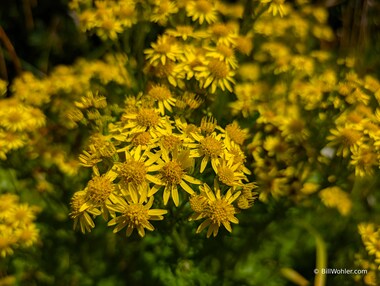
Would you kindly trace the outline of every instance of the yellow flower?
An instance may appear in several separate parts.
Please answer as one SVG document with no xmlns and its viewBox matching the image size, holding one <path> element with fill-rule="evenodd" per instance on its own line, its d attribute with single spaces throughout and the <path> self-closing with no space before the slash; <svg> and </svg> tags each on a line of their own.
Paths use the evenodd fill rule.
<svg viewBox="0 0 380 286">
<path fill-rule="evenodd" d="M 13 254 L 14 252 L 12 246 L 14 246 L 17 241 L 17 239 L 14 234 L 12 229 L 7 227 L 4 227 L 1 223 L 0 226 L 0 257 L 2 257 L 3 258 Z"/>
<path fill-rule="evenodd" d="M 130 152 L 125 151 L 125 159 L 122 163 L 118 162 L 114 164 L 114 168 L 120 180 L 121 185 L 130 192 L 132 187 L 133 190 L 137 190 L 141 193 L 142 191 L 146 189 L 148 182 L 151 182 L 157 184 L 161 183 L 159 179 L 148 173 L 155 169 L 153 164 L 158 160 L 160 155 L 159 153 L 155 154 L 152 153 L 147 150 L 141 154 L 141 149 L 137 148 Z"/>
<path fill-rule="evenodd" d="M 129 131 L 129 135 L 144 132 L 149 132 L 150 135 L 154 137 L 158 137 L 162 134 L 166 134 L 171 127 L 170 123 L 166 117 L 162 117 L 157 109 L 141 107 L 136 112 L 123 114 L 122 119 L 125 123 L 122 127 L 124 132 Z"/>
<path fill-rule="evenodd" d="M 156 144 L 159 139 L 159 137 L 154 138 L 149 132 L 146 131 L 134 134 L 124 141 L 130 143 L 130 147 L 132 148 L 144 150 L 153 148 L 158 144 Z"/>
<path fill-rule="evenodd" d="M 203 118 L 202 116 L 200 127 L 201 131 L 202 131 L 207 134 L 211 134 L 213 132 L 217 126 L 217 120 L 211 116 L 204 116 Z"/>
<path fill-rule="evenodd" d="M 12 209 L 17 203 L 19 199 L 20 198 L 16 195 L 8 193 L 0 195 L 0 220 L 8 218 L 11 213 Z"/>
<path fill-rule="evenodd" d="M 257 108 L 254 103 L 254 99 L 252 95 L 255 90 L 253 89 L 251 84 L 240 84 L 235 86 L 235 93 L 237 97 L 237 101 L 229 103 L 229 106 L 232 110 L 232 114 L 235 115 L 240 114 L 245 118 L 246 118 L 251 115 L 255 112 Z M 257 89 L 256 92 L 260 92 Z"/>
<path fill-rule="evenodd" d="M 182 136 L 178 134 L 170 134 L 166 135 L 163 135 L 160 139 L 159 145 L 162 153 L 163 152 L 164 152 L 168 154 L 179 148 L 179 147 L 186 142 L 183 141 L 189 141 L 189 139 Z"/>
<path fill-rule="evenodd" d="M 288 143 L 284 141 L 282 137 L 280 136 L 267 136 L 265 139 L 263 146 L 266 151 L 267 151 L 269 156 L 272 157 L 274 156 L 279 159 L 289 156 L 290 152 L 290 148 Z"/>
<path fill-rule="evenodd" d="M 175 31 L 174 29 L 168 29 L 164 32 L 170 36 L 180 38 L 184 41 L 185 41 L 192 38 L 195 39 L 203 38 L 207 35 L 203 32 L 199 31 L 194 31 L 194 29 L 192 26 L 188 25 L 178 25 L 175 27 Z"/>
<path fill-rule="evenodd" d="M 225 16 L 226 16 L 229 18 L 243 18 L 244 10 L 244 5 L 240 3 L 233 4 L 227 3 L 220 1 L 217 6 L 218 12 Z"/>
<path fill-rule="evenodd" d="M 159 63 L 165 65 L 168 60 L 175 62 L 181 53 L 181 49 L 177 44 L 175 39 L 167 35 L 163 35 L 158 38 L 156 43 L 151 44 L 152 48 L 144 50 L 144 54 L 146 54 L 146 58 L 151 65 L 155 66 Z"/>
<path fill-rule="evenodd" d="M 265 5 L 268 4 L 269 4 L 268 9 L 268 13 L 272 13 L 273 16 L 275 16 L 278 14 L 282 17 L 286 14 L 286 10 L 284 4 L 285 0 L 260 0 L 261 3 Z"/>
<path fill-rule="evenodd" d="M 178 8 L 174 2 L 167 0 L 155 0 L 155 6 L 153 10 L 153 12 L 150 18 L 152 22 L 155 22 L 160 24 L 161 25 L 165 25 L 167 22 L 170 15 L 178 12 Z"/>
<path fill-rule="evenodd" d="M 154 169 L 159 171 L 158 177 L 162 184 L 156 184 L 150 191 L 149 195 L 147 196 L 151 196 L 158 191 L 161 187 L 161 185 L 164 185 L 163 198 L 164 204 L 167 205 L 170 195 L 176 207 L 179 205 L 179 201 L 178 186 L 191 195 L 194 194 L 194 190 L 187 183 L 195 184 L 199 184 L 202 182 L 188 175 L 186 171 L 193 166 L 193 160 L 190 156 L 190 151 L 178 151 L 175 149 L 172 153 L 172 159 L 168 154 L 164 152 L 162 154 L 162 160 L 158 162 Z"/>
<path fill-rule="evenodd" d="M 27 111 L 26 107 L 22 105 L 17 105 L 19 106 L 11 106 L 8 108 L 4 108 L 0 109 L 0 126 L 1 126 L 10 131 L 16 132 L 21 131 L 27 131 L 30 127 L 30 120 L 32 120 L 31 116 L 30 115 Z"/>
<path fill-rule="evenodd" d="M 253 48 L 253 41 L 252 37 L 248 36 L 243 36 L 239 35 L 235 40 L 236 49 L 241 53 L 247 55 L 249 55 L 251 52 Z"/>
<path fill-rule="evenodd" d="M 225 148 L 224 143 L 222 139 L 222 135 L 218 133 L 218 136 L 215 132 L 205 136 L 196 133 L 192 133 L 193 138 L 198 141 L 197 148 L 192 151 L 192 157 L 203 157 L 200 168 L 200 174 L 204 171 L 209 161 L 211 161 L 212 167 L 216 174 L 218 171 L 219 160 L 225 152 Z"/>
<path fill-rule="evenodd" d="M 26 145 L 27 141 L 27 137 L 23 134 L 12 132 L 2 132 L 2 130 L 0 130 L 0 143 L 1 149 L 5 150 L 5 148 L 9 149 L 10 150 L 15 150 L 20 148 Z"/>
<path fill-rule="evenodd" d="M 230 158 L 227 160 L 232 160 L 233 164 L 238 166 L 236 171 L 249 175 L 251 174 L 251 171 L 244 165 L 246 161 L 246 156 L 239 145 L 232 141 L 225 140 L 226 152 L 227 155 L 224 155 L 225 158 Z"/>
<path fill-rule="evenodd" d="M 36 227 L 35 224 L 29 224 L 24 227 L 16 230 L 15 235 L 17 238 L 17 243 L 24 247 L 29 247 L 36 243 L 38 241 L 39 235 L 39 231 Z"/>
<path fill-rule="evenodd" d="M 169 89 L 164 85 L 155 85 L 150 88 L 147 95 L 158 103 L 158 109 L 163 116 L 165 113 L 165 109 L 169 111 L 169 112 L 173 112 L 172 107 L 173 106 L 175 106 L 176 99 L 173 97 Z"/>
<path fill-rule="evenodd" d="M 96 133 L 89 138 L 89 142 L 88 146 L 90 150 L 89 151 L 90 153 L 95 154 L 100 158 L 109 158 L 115 155 L 116 153 L 116 149 L 112 142 L 111 141 L 109 136 L 105 136 L 99 133 Z"/>
<path fill-rule="evenodd" d="M 283 116 L 278 117 L 280 126 L 279 127 L 281 131 L 281 133 L 286 139 L 288 141 L 302 142 L 309 137 L 310 132 L 309 131 L 306 127 L 306 123 L 304 119 L 299 115 L 298 108 L 294 108 L 288 107 L 290 114 Z"/>
<path fill-rule="evenodd" d="M 177 100 L 176 105 L 176 107 L 181 108 L 181 106 L 178 106 L 182 103 L 183 104 L 182 109 L 188 108 L 193 110 L 199 108 L 202 104 L 204 101 L 200 96 L 190 92 L 188 92 L 187 91 L 183 93 L 179 100 Z"/>
<path fill-rule="evenodd" d="M 116 225 L 113 231 L 115 233 L 121 230 L 125 227 L 127 227 L 126 233 L 127 237 L 131 235 L 134 229 L 137 229 L 138 233 L 141 237 L 145 237 L 145 229 L 152 231 L 154 230 L 154 226 L 148 220 L 163 220 L 163 215 L 167 213 L 167 211 L 162 209 L 151 209 L 153 202 L 154 198 L 150 197 L 149 201 L 145 203 L 147 197 L 143 195 L 139 195 L 135 194 L 125 199 L 120 199 L 117 204 L 113 204 L 108 206 L 110 210 L 121 214 L 115 217 L 108 222 L 108 226 L 112 226 Z"/>
<path fill-rule="evenodd" d="M 361 144 L 362 134 L 350 126 L 338 126 L 334 129 L 330 130 L 331 135 L 329 135 L 326 139 L 330 141 L 328 145 L 329 146 L 337 146 L 337 155 L 345 157 L 347 157 L 351 151 L 354 147 L 355 146 L 360 146 Z"/>
<path fill-rule="evenodd" d="M 137 13 L 135 7 L 135 1 L 133 0 L 121 0 L 123 1 L 118 1 L 116 5 L 113 6 L 113 12 L 115 16 L 123 27 L 127 27 L 128 28 L 130 27 L 137 22 Z"/>
<path fill-rule="evenodd" d="M 378 160 L 377 155 L 371 147 L 367 145 L 361 145 L 359 146 L 353 146 L 351 150 L 352 152 L 350 164 L 354 166 L 355 168 L 355 175 L 358 176 L 362 177 L 367 176 L 372 176 L 374 172 L 374 167 L 378 166 Z"/>
<path fill-rule="evenodd" d="M 232 193 L 230 188 L 225 195 L 221 195 L 221 191 L 218 185 L 214 186 L 215 192 L 211 190 L 207 184 L 205 184 L 199 188 L 206 196 L 207 201 L 207 205 L 202 213 L 202 215 L 196 219 L 206 218 L 199 226 L 196 231 L 196 233 L 199 233 L 208 226 L 207 237 L 208 238 L 213 234 L 214 238 L 218 233 L 219 228 L 222 224 L 229 232 L 232 232 L 231 222 L 236 224 L 239 223 L 238 219 L 235 217 L 236 211 L 235 207 L 232 204 L 239 196 L 241 192 Z"/>
<path fill-rule="evenodd" d="M 83 204 L 79 209 L 79 213 L 87 210 L 91 210 L 99 208 L 102 210 L 104 215 L 106 216 L 106 202 L 111 198 L 115 197 L 114 193 L 117 187 L 113 184 L 113 180 L 116 178 L 117 174 L 110 170 L 109 172 L 101 176 L 95 176 L 89 181 L 85 190 L 86 194 L 85 202 Z"/>
<path fill-rule="evenodd" d="M 10 90 L 14 93 L 14 97 L 19 100 L 25 103 L 25 104 L 29 104 L 35 106 L 40 106 L 50 101 L 50 97 L 49 90 L 51 87 L 51 83 L 46 79 L 40 80 L 30 72 L 25 72 L 20 76 L 15 78 L 11 86 Z"/>
<path fill-rule="evenodd" d="M 332 187 L 326 188 L 320 191 L 319 195 L 324 205 L 331 208 L 335 208 L 338 210 L 341 215 L 345 216 L 349 214 L 351 210 L 352 206 L 352 203 L 350 198 L 349 195 L 340 188 L 336 186 Z"/>
<path fill-rule="evenodd" d="M 217 44 L 222 44 L 226 46 L 234 45 L 235 46 L 236 45 L 235 41 L 237 37 L 237 33 L 238 27 L 233 23 L 215 23 L 210 26 L 207 30 L 209 34 L 211 39 Z"/>
<path fill-rule="evenodd" d="M 163 64 L 159 61 L 157 61 L 154 65 L 152 64 L 148 64 L 144 70 L 144 72 L 149 73 L 161 80 L 170 83 L 172 86 L 179 87 L 182 89 L 184 88 L 184 84 L 183 80 L 185 77 L 185 71 L 182 64 L 178 64 L 171 60 L 167 60 L 165 64 Z"/>
<path fill-rule="evenodd" d="M 187 2 L 186 7 L 187 16 L 192 18 L 193 22 L 198 21 L 201 25 L 205 21 L 209 24 L 217 21 L 217 11 L 215 7 L 214 1 L 210 0 L 193 0 Z"/>
<path fill-rule="evenodd" d="M 230 139 L 234 142 L 239 145 L 242 145 L 244 142 L 248 137 L 249 130 L 247 129 L 241 129 L 239 125 L 235 120 L 232 124 L 228 124 L 225 128 L 226 136 L 227 134 L 226 138 Z"/>
<path fill-rule="evenodd" d="M 243 184 L 242 180 L 247 180 L 246 176 L 244 174 L 240 169 L 241 165 L 241 163 L 234 164 L 234 159 L 233 157 L 227 161 L 224 158 L 220 160 L 220 162 L 217 168 L 217 170 L 218 180 L 222 183 L 228 186 L 233 187 L 242 186 Z"/>
<path fill-rule="evenodd" d="M 31 222 L 35 220 L 35 211 L 33 208 L 26 204 L 16 204 L 11 210 L 8 218 L 6 219 L 11 223 L 13 227 L 23 227 L 30 224 Z"/>
<path fill-rule="evenodd" d="M 84 235 L 87 232 L 91 232 L 95 225 L 91 216 L 97 216 L 101 214 L 100 210 L 94 208 L 81 211 L 82 206 L 85 205 L 87 196 L 85 191 L 77 191 L 73 196 L 70 203 L 71 207 L 70 218 L 74 219 L 74 224 L 73 229 L 76 230 L 79 228 Z"/>
<path fill-rule="evenodd" d="M 201 88 L 207 88 L 211 85 L 211 93 L 215 93 L 217 87 L 221 88 L 223 91 L 226 89 L 231 92 L 233 91 L 231 84 L 235 84 L 235 80 L 233 78 L 235 74 L 233 71 L 231 71 L 227 63 L 224 62 L 217 59 L 210 59 L 205 62 L 203 66 L 199 66 L 194 68 L 196 72 L 195 76 L 199 83 Z"/>
<path fill-rule="evenodd" d="M 253 192 L 253 189 L 258 187 L 254 184 L 256 183 L 249 183 L 244 185 L 243 185 L 240 196 L 238 197 L 237 201 L 237 205 L 239 209 L 247 209 L 251 207 L 258 197 L 258 193 L 257 192 Z"/>
<path fill-rule="evenodd" d="M 101 157 L 100 159 L 97 153 L 92 153 L 92 151 L 83 151 L 83 153 L 79 155 L 79 164 L 85 167 L 92 167 L 96 166 L 96 164 L 102 161 Z"/>
<path fill-rule="evenodd" d="M 122 32 L 123 30 L 121 23 L 121 22 L 115 19 L 109 18 L 105 16 L 100 23 L 99 27 L 96 31 L 97 35 L 103 40 L 111 39 L 112 40 L 116 40 L 118 36 L 118 34 Z"/>
<path fill-rule="evenodd" d="M 202 65 L 205 59 L 204 57 L 205 51 L 203 48 L 196 47 L 195 45 L 184 45 L 183 50 L 183 54 L 180 59 L 181 64 L 180 62 L 179 66 L 184 72 L 186 79 L 188 80 L 192 79 L 195 75 L 196 71 L 195 68 Z"/>
<path fill-rule="evenodd" d="M 360 235 L 361 235 L 363 241 L 367 241 L 368 240 L 375 235 L 376 231 L 375 229 L 375 225 L 372 223 L 360 223 L 358 226 L 358 230 Z"/>
<path fill-rule="evenodd" d="M 282 175 L 277 169 L 273 168 L 269 171 L 265 169 L 256 168 L 254 171 L 258 178 L 257 181 L 260 188 L 259 195 L 259 199 L 264 202 L 268 201 L 270 195 L 276 199 L 282 196 L 285 196 L 289 191 L 289 183 L 288 178 L 282 176 Z"/>
<path fill-rule="evenodd" d="M 369 255 L 373 255 L 374 257 L 374 263 L 372 267 L 371 267 L 374 271 L 376 268 L 380 270 L 380 228 L 376 225 L 372 223 L 362 223 L 358 225 L 359 234 L 361 235 L 362 240 Z M 370 268 L 370 266 L 366 266 L 365 268 Z M 373 284 L 369 284 L 367 285 L 371 285 Z"/>
<path fill-rule="evenodd" d="M 320 186 L 318 184 L 311 182 L 308 182 L 304 183 L 300 191 L 302 193 L 308 195 L 314 193 L 318 190 Z"/>
<path fill-rule="evenodd" d="M 235 53 L 233 48 L 225 44 L 221 43 L 222 44 L 219 44 L 215 47 L 205 47 L 206 51 L 206 57 L 210 58 L 214 58 L 224 62 L 228 64 L 231 69 L 236 69 L 238 68 L 238 64 L 237 60 L 235 56 Z"/>
</svg>

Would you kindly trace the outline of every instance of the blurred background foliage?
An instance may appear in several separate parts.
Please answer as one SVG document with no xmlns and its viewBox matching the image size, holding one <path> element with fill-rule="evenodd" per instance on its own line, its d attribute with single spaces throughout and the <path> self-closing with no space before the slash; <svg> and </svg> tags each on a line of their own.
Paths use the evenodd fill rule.
<svg viewBox="0 0 380 286">
<path fill-rule="evenodd" d="M 29 159 L 28 164 L 22 164 L 25 159 L 22 151 L 15 151 L 8 160 L 0 161 L 0 193 L 13 192 L 20 195 L 20 200 L 44 209 L 37 214 L 36 223 L 40 231 L 41 238 L 35 247 L 27 250 L 20 249 L 13 257 L 0 258 L 0 285 L 179 285 L 302 285 L 302 279 L 296 279 L 297 283 L 291 282 L 289 269 L 293 269 L 304 276 L 308 281 L 313 281 L 318 237 L 314 229 L 325 230 L 326 222 L 333 221 L 333 229 L 322 233 L 329 255 L 329 264 L 337 268 L 358 269 L 354 262 L 362 239 L 357 234 L 357 223 L 379 214 L 379 205 L 374 209 L 366 208 L 366 203 L 355 205 L 353 211 L 358 214 L 355 218 L 339 216 L 336 210 L 323 207 L 310 208 L 311 202 L 307 201 L 295 207 L 295 203 L 283 197 L 264 203 L 260 202 L 240 216 L 240 221 L 231 235 L 225 232 L 214 239 L 207 240 L 201 236 L 188 235 L 194 231 L 183 217 L 171 218 L 182 220 L 185 227 L 175 231 L 167 227 L 167 223 L 157 222 L 156 226 L 160 231 L 154 232 L 141 239 L 137 235 L 126 239 L 124 233 L 114 234 L 106 230 L 106 223 L 100 223 L 89 236 L 71 230 L 73 223 L 68 217 L 70 201 L 73 192 L 84 187 L 82 183 L 90 178 L 90 173 L 83 169 L 74 176 L 68 176 L 56 165 L 38 157 Z M 87 35 L 79 31 L 77 15 L 68 8 L 68 1 L 19 0 L 0 2 L 0 78 L 11 83 L 23 71 L 29 71 L 39 77 L 49 75 L 57 65 L 73 65 L 78 58 L 96 59 L 115 49 L 111 42 L 102 42 L 96 35 Z M 325 49 L 331 49 L 340 59 L 350 55 L 356 58 L 356 71 L 362 75 L 368 73 L 380 75 L 380 4 L 373 0 L 314 0 L 312 4 L 324 6 L 330 11 L 328 21 L 336 37 L 334 41 L 323 43 Z M 58 142 L 63 138 L 70 143 L 65 151 L 78 155 L 85 144 L 85 137 L 82 133 L 91 133 L 83 128 L 68 134 L 56 134 L 53 142 Z M 354 285 L 354 279 L 344 275 L 328 276 L 328 285 Z M 41 186 L 39 191 L 29 191 L 35 189 L 39 171 L 48 177 L 48 186 Z M 364 178 L 357 188 L 369 188 Z M 151 29 L 161 33 L 162 27 L 154 24 Z M 147 36 L 147 43 L 153 41 L 153 36 Z M 187 242 L 179 238 L 188 237 Z M 226 102 L 218 102 L 222 107 Z M 365 200 L 358 195 L 357 200 Z"/>
</svg>

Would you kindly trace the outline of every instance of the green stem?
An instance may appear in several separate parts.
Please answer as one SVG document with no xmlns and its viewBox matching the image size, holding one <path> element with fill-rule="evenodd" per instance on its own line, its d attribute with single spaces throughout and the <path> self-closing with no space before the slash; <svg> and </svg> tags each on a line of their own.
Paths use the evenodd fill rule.
<svg viewBox="0 0 380 286">
<path fill-rule="evenodd" d="M 186 255 L 187 249 L 186 240 L 181 238 L 179 233 L 178 232 L 176 228 L 173 228 L 171 235 L 175 245 L 178 251 L 181 255 L 181 256 L 185 256 Z"/>
<path fill-rule="evenodd" d="M 326 269 L 327 267 L 327 259 L 328 261 L 327 252 L 327 248 L 325 242 L 320 234 L 312 226 L 304 224 L 303 226 L 307 229 L 312 236 L 314 236 L 316 243 L 316 265 L 315 272 L 316 278 L 315 276 L 314 286 L 325 286 L 326 282 L 326 274 L 322 274 L 322 269 Z"/>
</svg>

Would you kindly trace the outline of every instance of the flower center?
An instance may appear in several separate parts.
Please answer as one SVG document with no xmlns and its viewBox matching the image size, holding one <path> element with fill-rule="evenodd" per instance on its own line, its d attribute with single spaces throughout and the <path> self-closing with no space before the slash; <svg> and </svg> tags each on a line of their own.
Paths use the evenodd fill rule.
<svg viewBox="0 0 380 286">
<path fill-rule="evenodd" d="M 199 0 L 201 1 L 197 1 L 195 6 L 196 10 L 197 11 L 201 13 L 206 14 L 212 11 L 212 5 L 209 1 L 203 0 Z"/>
<path fill-rule="evenodd" d="M 135 161 L 136 160 L 131 160 L 126 162 L 125 162 L 120 166 L 118 171 L 120 175 L 125 183 L 133 183 L 137 185 L 138 185 L 142 184 L 145 180 L 146 172 L 147 174 L 147 169 L 143 162 Z"/>
<path fill-rule="evenodd" d="M 173 135 L 166 135 L 162 137 L 161 141 L 164 148 L 170 151 L 172 150 L 179 145 L 181 141 L 177 136 Z"/>
<path fill-rule="evenodd" d="M 218 176 L 220 181 L 226 185 L 231 186 L 233 186 L 235 178 L 234 173 L 230 168 L 226 167 L 221 167 L 219 168 L 218 169 Z"/>
<path fill-rule="evenodd" d="M 214 24 L 211 29 L 212 32 L 215 36 L 220 37 L 225 37 L 229 35 L 230 31 L 226 25 L 222 24 Z"/>
<path fill-rule="evenodd" d="M 148 211 L 143 205 L 139 204 L 132 204 L 127 207 L 123 215 L 126 221 L 127 221 L 135 227 L 142 225 L 143 225 L 149 220 L 149 216 Z"/>
<path fill-rule="evenodd" d="M 351 146 L 355 144 L 360 138 L 361 137 L 360 133 L 353 130 L 351 130 L 347 128 L 343 129 L 341 135 L 342 139 L 342 143 L 347 146 Z"/>
<path fill-rule="evenodd" d="M 156 111 L 152 109 L 141 109 L 138 114 L 136 118 L 137 121 L 140 126 L 147 127 L 152 127 L 158 125 L 159 119 L 160 117 Z"/>
<path fill-rule="evenodd" d="M 134 136 L 132 140 L 132 144 L 135 146 L 145 145 L 149 145 L 148 144 L 151 138 L 151 134 L 150 136 L 149 132 L 143 132 Z"/>
<path fill-rule="evenodd" d="M 99 177 L 95 177 L 91 180 L 89 182 L 87 188 L 88 186 L 87 193 L 88 199 L 93 203 L 98 206 L 105 202 L 114 189 L 114 186 L 111 181 L 107 178 L 103 176 Z"/>
<path fill-rule="evenodd" d="M 217 51 L 221 53 L 223 56 L 229 58 L 227 57 L 232 57 L 234 53 L 233 54 L 233 49 L 232 49 L 229 47 L 225 45 L 221 45 L 217 46 Z"/>
<path fill-rule="evenodd" d="M 157 44 L 157 46 L 155 48 L 156 51 L 161 54 L 166 54 L 170 52 L 171 50 L 171 46 L 167 43 L 160 43 L 162 44 Z"/>
<path fill-rule="evenodd" d="M 223 150 L 223 146 L 221 142 L 210 136 L 208 136 L 203 139 L 200 142 L 202 152 L 207 156 L 211 157 L 215 157 L 220 156 Z"/>
<path fill-rule="evenodd" d="M 169 99 L 171 97 L 171 93 L 169 89 L 165 87 L 159 86 L 155 86 L 149 91 L 148 95 L 157 100 L 161 101 Z"/>
<path fill-rule="evenodd" d="M 220 223 L 224 222 L 228 222 L 230 218 L 232 218 L 235 212 L 235 210 L 233 206 L 229 204 L 223 199 L 218 199 L 216 200 L 211 202 L 208 209 L 208 213 L 210 220 L 211 218 L 212 223 L 220 225 Z"/>
<path fill-rule="evenodd" d="M 178 162 L 174 161 L 170 161 L 163 167 L 161 171 L 163 178 L 163 180 L 167 182 L 168 184 L 172 184 L 176 185 L 180 183 L 182 179 L 183 173 L 184 173 L 182 168 L 180 164 Z"/>
<path fill-rule="evenodd" d="M 214 77 L 218 79 L 222 79 L 226 78 L 229 72 L 229 70 L 227 64 L 223 62 L 216 59 L 212 59 L 208 64 L 208 68 L 210 72 Z"/>
</svg>

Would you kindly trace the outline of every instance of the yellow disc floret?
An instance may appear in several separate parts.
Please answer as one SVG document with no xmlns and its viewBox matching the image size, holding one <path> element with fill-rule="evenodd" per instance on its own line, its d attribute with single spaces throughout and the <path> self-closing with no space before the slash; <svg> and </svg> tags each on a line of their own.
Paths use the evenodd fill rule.
<svg viewBox="0 0 380 286">
<path fill-rule="evenodd" d="M 97 176 L 90 180 L 87 186 L 87 197 L 90 202 L 96 206 L 98 206 L 104 203 L 112 192 L 114 191 L 114 186 L 110 180 L 105 176 Z"/>
<path fill-rule="evenodd" d="M 143 162 L 141 162 L 133 160 L 127 160 L 129 161 L 125 162 L 119 166 L 119 170 L 118 171 L 120 176 L 125 183 L 132 183 L 136 185 L 139 185 L 145 182 L 145 178 L 147 173 L 147 168 Z"/>
<path fill-rule="evenodd" d="M 174 161 L 169 161 L 169 162 L 165 164 L 161 171 L 162 175 L 162 179 L 167 183 L 176 185 L 180 183 L 184 174 L 182 167 L 178 162 Z"/>
<path fill-rule="evenodd" d="M 223 150 L 223 146 L 222 142 L 218 141 L 218 140 L 211 136 L 208 136 L 206 137 L 200 141 L 200 146 L 203 153 L 207 156 L 212 157 L 216 157 L 222 154 Z"/>
<path fill-rule="evenodd" d="M 153 127 L 157 125 L 158 125 L 160 117 L 158 113 L 153 109 L 142 108 L 138 113 L 136 119 L 138 125 L 145 127 Z"/>
</svg>

